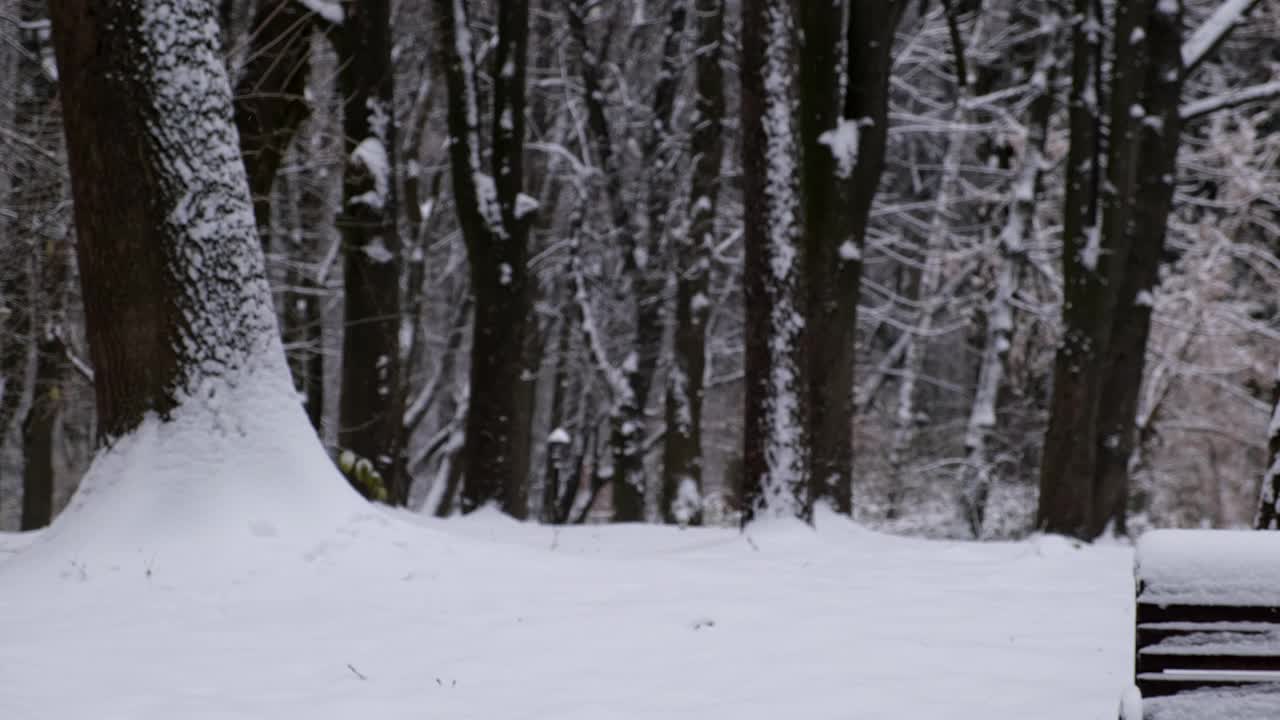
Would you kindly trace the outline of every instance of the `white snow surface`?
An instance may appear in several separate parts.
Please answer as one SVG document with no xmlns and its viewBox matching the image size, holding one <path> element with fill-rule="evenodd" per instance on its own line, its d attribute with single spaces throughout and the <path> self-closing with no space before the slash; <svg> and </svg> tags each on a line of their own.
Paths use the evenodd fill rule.
<svg viewBox="0 0 1280 720">
<path fill-rule="evenodd" d="M 1146 713 L 1146 720 L 1204 720 L 1209 717 L 1215 720 L 1273 720 L 1280 715 L 1280 686 L 1265 686 L 1203 689 L 1186 693 L 1143 700 L 1143 708 Z"/>
<path fill-rule="evenodd" d="M 351 199 L 351 204 L 362 204 L 378 210 L 385 207 L 390 191 L 390 163 L 386 147 L 381 140 L 375 137 L 367 137 L 360 142 L 351 153 L 350 160 L 353 167 L 361 168 L 370 175 L 373 185 L 372 189 Z"/>
<path fill-rule="evenodd" d="M 859 143 L 859 122 L 846 118 L 841 118 L 836 128 L 825 131 L 819 136 L 818 142 L 828 147 L 837 164 L 837 177 L 842 178 L 847 178 L 852 174 L 857 162 Z"/>
<path fill-rule="evenodd" d="M 341 24 L 344 19 L 344 11 L 340 3 L 335 0 L 297 0 L 310 11 L 315 13 L 328 22 L 336 24 Z"/>
<path fill-rule="evenodd" d="M 1141 600 L 1165 604 L 1182 603 L 1225 605 L 1236 604 L 1280 605 L 1280 564 L 1275 561 L 1280 555 L 1280 534 L 1240 530 L 1158 530 L 1145 533 L 1137 544 L 1136 564 L 1137 574 L 1144 584 Z"/>
<path fill-rule="evenodd" d="M 258 443 L 237 456 L 218 443 L 178 445 L 210 430 L 194 417 L 168 428 L 154 422 L 93 468 L 87 494 L 42 537 L 0 534 L 0 719 L 29 720 L 219 718 L 431 718 L 468 719 L 734 718 L 738 720 L 915 718 L 1076 720 L 1114 718 L 1131 672 L 1131 553 L 1121 546 L 1081 548 L 1055 537 L 1001 544 L 931 542 L 878 535 L 820 510 L 816 528 L 774 519 L 748 532 L 635 525 L 556 528 L 514 522 L 492 511 L 446 522 L 374 508 L 355 498 L 301 436 Z"/>
</svg>

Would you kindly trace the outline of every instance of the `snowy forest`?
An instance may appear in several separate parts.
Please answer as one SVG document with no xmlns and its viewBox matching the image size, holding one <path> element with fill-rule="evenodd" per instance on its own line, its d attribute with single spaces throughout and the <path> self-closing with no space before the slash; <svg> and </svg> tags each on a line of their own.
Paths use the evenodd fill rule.
<svg viewBox="0 0 1280 720">
<path fill-rule="evenodd" d="M 716 719 L 1168 720 L 1280 718 L 1280 531 L 1280 499 L 1280 0 L 0 0 L 0 719 Z"/>
<path fill-rule="evenodd" d="M 176 3 L 214 24 L 232 110 L 196 97 L 198 134 L 239 142 L 274 313 L 184 339 L 198 345 L 247 342 L 253 322 L 278 327 L 298 401 L 332 461 L 365 498 L 440 518 L 494 504 L 511 517 L 549 524 L 616 522 L 735 525 L 761 513 L 807 518 L 820 503 L 873 528 L 929 537 L 1003 539 L 1047 529 L 1085 539 L 1157 526 L 1231 527 L 1275 524 L 1273 461 L 1280 445 L 1272 410 L 1280 389 L 1280 4 L 1255 0 L 858 0 L 852 3 L 769 0 L 230 0 Z M 140 400 L 133 385 L 160 382 L 148 369 L 188 361 L 142 336 L 170 296 L 196 297 L 146 268 L 162 263 L 152 235 L 122 264 L 76 237 L 107 237 L 130 218 L 110 193 L 148 192 L 137 161 L 95 147 L 127 139 L 128 127 L 95 118 L 103 106 L 143 103 L 143 91 L 75 99 L 65 65 L 90 35 L 58 32 L 57 2 L 2 0 L 0 17 L 0 529 L 42 528 L 67 504 L 98 447 L 129 430 L 144 411 L 171 411 L 174 387 Z M 92 220 L 74 210 L 78 183 L 111 213 Z M 166 2 L 107 2 L 125 15 Z M 125 378 L 106 387 L 94 381 L 106 363 Z M 163 97 L 142 114 L 181 110 Z M 224 285 L 257 282 L 219 274 Z M 178 158 L 175 173 L 200 167 Z"/>
</svg>

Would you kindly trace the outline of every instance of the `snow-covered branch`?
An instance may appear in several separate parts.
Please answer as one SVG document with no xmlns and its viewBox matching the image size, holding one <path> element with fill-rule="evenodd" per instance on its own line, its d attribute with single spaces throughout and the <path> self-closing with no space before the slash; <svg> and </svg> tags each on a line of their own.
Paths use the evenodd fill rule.
<svg viewBox="0 0 1280 720">
<path fill-rule="evenodd" d="M 1199 118 L 1217 111 L 1254 102 L 1269 100 L 1280 96 L 1280 80 L 1269 82 L 1238 89 L 1185 104 L 1180 111 L 1183 120 L 1188 121 Z"/>
<path fill-rule="evenodd" d="M 1187 72 L 1194 70 L 1215 49 L 1224 41 L 1238 23 L 1258 4 L 1260 0 L 1225 0 L 1213 13 L 1182 45 L 1182 59 Z"/>
</svg>

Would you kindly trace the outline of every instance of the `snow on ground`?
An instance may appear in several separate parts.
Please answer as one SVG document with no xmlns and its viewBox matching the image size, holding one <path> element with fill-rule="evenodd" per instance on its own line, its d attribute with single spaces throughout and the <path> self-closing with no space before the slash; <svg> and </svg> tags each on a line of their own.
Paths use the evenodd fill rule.
<svg viewBox="0 0 1280 720">
<path fill-rule="evenodd" d="M 38 541 L 23 551 L 31 536 L 0 535 L 0 717 L 8 720 L 434 718 L 487 720 L 641 718 L 754 718 L 1113 719 L 1131 670 L 1131 553 L 1120 547 L 1076 548 L 1058 537 L 1003 544 L 948 543 L 888 537 L 821 515 L 817 532 L 780 521 L 743 536 L 733 530 L 623 526 L 556 529 L 509 521 L 492 513 L 453 521 L 428 521 L 398 513 L 361 509 L 326 538 L 291 538 L 246 518 L 239 537 L 224 536 L 218 545 L 166 554 L 162 544 L 140 541 L 133 559 Z"/>
</svg>

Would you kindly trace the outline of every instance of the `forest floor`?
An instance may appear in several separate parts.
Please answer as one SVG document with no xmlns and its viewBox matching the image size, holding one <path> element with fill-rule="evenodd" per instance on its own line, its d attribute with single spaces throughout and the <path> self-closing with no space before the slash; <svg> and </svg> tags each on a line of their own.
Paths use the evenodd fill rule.
<svg viewBox="0 0 1280 720">
<path fill-rule="evenodd" d="M 1079 548 L 1058 537 L 985 544 L 915 540 L 876 534 L 829 515 L 820 516 L 817 530 L 779 522 L 742 534 L 730 529 L 678 529 L 655 526 L 591 526 L 560 529 L 514 522 L 492 513 L 451 521 L 423 520 L 395 511 L 360 512 L 327 540 L 303 546 L 264 523 L 245 522 L 241 539 L 174 550 L 139 543 L 133 556 L 72 552 L 29 535 L 0 534 L 0 717 L 7 720 L 340 719 L 555 720 L 629 718 L 835 719 L 840 718 L 1110 720 L 1131 673 L 1131 550 L 1114 546 Z"/>
</svg>

